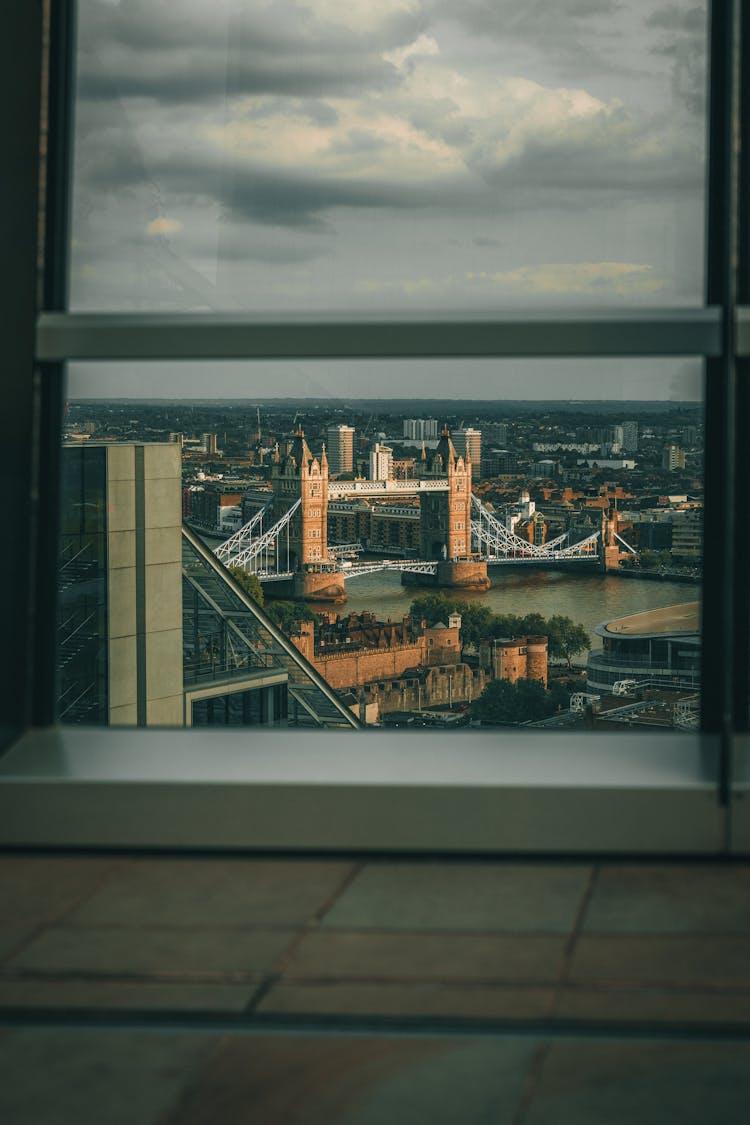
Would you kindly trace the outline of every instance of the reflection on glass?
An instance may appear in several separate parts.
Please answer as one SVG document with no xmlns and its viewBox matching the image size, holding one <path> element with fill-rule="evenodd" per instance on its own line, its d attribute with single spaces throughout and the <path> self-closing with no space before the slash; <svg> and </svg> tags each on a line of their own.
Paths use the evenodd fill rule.
<svg viewBox="0 0 750 1125">
<path fill-rule="evenodd" d="M 80 0 L 71 293 L 78 309 L 498 309 L 534 305 L 676 304 L 702 301 L 706 4 L 689 0 L 656 6 L 649 0 L 602 5 L 556 0 L 525 5 L 513 0 L 212 0 L 174 0 L 169 5 L 140 1 Z"/>
<path fill-rule="evenodd" d="M 694 361 L 588 361 L 491 364 L 497 395 L 480 400 L 481 365 L 430 364 L 434 397 L 366 399 L 362 389 L 419 380 L 414 365 L 375 364 L 364 379 L 357 365 L 273 367 L 239 365 L 211 373 L 215 399 L 198 398 L 190 388 L 206 386 L 202 372 L 182 369 L 173 399 L 86 398 L 87 380 L 107 395 L 107 366 L 74 371 L 65 428 L 61 644 L 61 714 L 66 720 L 145 725 L 272 725 L 539 726 L 553 728 L 691 728 L 698 723 L 700 680 L 699 608 L 702 547 L 704 424 Z M 332 391 L 356 384 L 361 394 L 303 399 L 272 397 L 272 389 L 313 373 Z M 618 397 L 551 400 L 548 391 L 561 376 L 571 391 L 591 384 Z M 231 393 L 250 373 L 268 393 L 251 402 Z M 137 370 L 115 375 L 118 392 L 140 386 Z M 520 379 L 527 397 L 498 396 Z M 72 705 L 85 686 L 91 713 Z M 629 386 L 649 389 L 648 399 L 625 394 Z M 147 378 L 162 386 L 156 365 Z"/>
</svg>

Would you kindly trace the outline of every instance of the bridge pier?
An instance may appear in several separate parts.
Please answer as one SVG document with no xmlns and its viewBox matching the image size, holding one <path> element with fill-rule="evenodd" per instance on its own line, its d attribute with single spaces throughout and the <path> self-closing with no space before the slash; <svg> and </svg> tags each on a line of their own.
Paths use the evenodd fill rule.
<svg viewBox="0 0 750 1125">
<path fill-rule="evenodd" d="M 403 586 L 424 586 L 485 592 L 492 586 L 488 576 L 486 560 L 460 560 L 458 561 L 438 561 L 435 574 L 412 573 L 407 571 L 402 572 L 401 580 Z"/>
<path fill-rule="evenodd" d="M 340 572 L 319 572 L 302 570 L 294 575 L 292 581 L 292 599 L 335 604 L 341 604 L 345 602 L 347 597 L 344 579 L 344 575 Z"/>
</svg>

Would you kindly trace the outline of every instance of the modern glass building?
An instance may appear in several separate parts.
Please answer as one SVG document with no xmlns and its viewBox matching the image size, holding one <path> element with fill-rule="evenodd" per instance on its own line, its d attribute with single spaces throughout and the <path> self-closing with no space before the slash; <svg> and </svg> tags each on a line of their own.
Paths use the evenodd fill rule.
<svg viewBox="0 0 750 1125">
<path fill-rule="evenodd" d="M 611 694 L 616 682 L 626 680 L 658 686 L 698 690 L 701 683 L 700 602 L 693 602 L 634 614 L 598 625 L 595 631 L 602 638 L 603 648 L 590 653 L 587 665 L 588 691 Z"/>
<path fill-rule="evenodd" d="M 113 726 L 242 726 L 255 725 L 351 728 L 359 725 L 355 717 L 253 600 L 246 595 L 198 536 L 181 525 L 180 454 L 176 444 L 83 444 L 63 449 L 63 487 L 58 628 L 58 695 L 61 721 Z"/>
</svg>

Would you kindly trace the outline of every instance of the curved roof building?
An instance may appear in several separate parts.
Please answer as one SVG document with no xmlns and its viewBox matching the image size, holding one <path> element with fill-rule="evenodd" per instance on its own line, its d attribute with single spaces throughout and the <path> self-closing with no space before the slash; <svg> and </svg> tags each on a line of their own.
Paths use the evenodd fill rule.
<svg viewBox="0 0 750 1125">
<path fill-rule="evenodd" d="M 640 682 L 649 681 L 656 686 L 699 689 L 700 683 L 700 603 L 696 601 L 637 613 L 598 625 L 595 631 L 602 639 L 602 648 L 591 652 L 587 664 L 588 691 L 610 694 L 616 681 L 630 679 Z"/>
</svg>

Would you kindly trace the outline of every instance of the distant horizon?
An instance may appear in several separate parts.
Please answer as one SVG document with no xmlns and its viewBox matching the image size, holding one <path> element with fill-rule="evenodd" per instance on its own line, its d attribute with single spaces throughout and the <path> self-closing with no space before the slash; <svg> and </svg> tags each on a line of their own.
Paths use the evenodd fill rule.
<svg viewBox="0 0 750 1125">
<path fill-rule="evenodd" d="M 386 399 L 349 396 L 322 396 L 311 395 L 306 397 L 305 402 L 326 403 L 356 402 L 363 405 L 378 404 L 382 406 L 392 402 L 415 403 L 429 403 L 434 405 L 466 403 L 495 406 L 501 403 L 509 405 L 562 406 L 637 405 L 652 409 L 663 407 L 669 408 L 698 407 L 703 405 L 703 399 L 621 399 L 617 398 L 589 399 L 572 398 L 554 399 L 452 398 L 416 398 L 404 396 L 390 396 Z M 261 405 L 266 404 L 300 406 L 300 400 L 296 397 L 245 398 L 233 397 L 217 397 L 206 398 L 190 397 L 186 400 L 169 397 L 152 398 L 128 396 L 96 396 L 91 394 L 82 396 L 68 396 L 66 402 L 71 403 L 109 402 L 138 404 L 151 407 L 185 401 L 195 404 L 212 405 L 224 403 Z"/>
</svg>

